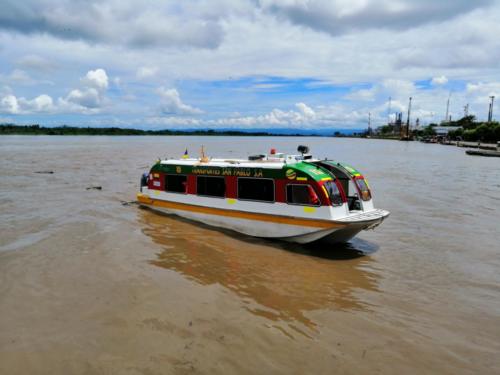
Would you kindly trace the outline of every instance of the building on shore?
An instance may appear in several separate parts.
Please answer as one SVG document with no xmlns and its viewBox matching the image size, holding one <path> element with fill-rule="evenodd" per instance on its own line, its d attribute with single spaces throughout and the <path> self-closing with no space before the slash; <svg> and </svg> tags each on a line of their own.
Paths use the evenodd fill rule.
<svg viewBox="0 0 500 375">
<path fill-rule="evenodd" d="M 402 129 L 402 112 L 396 114 L 396 118 L 394 123 L 393 124 L 393 134 L 398 135 L 401 133 Z"/>
<path fill-rule="evenodd" d="M 433 128 L 435 132 L 437 137 L 448 137 L 448 134 L 449 132 L 457 130 L 461 128 L 460 126 L 435 126 Z"/>
</svg>

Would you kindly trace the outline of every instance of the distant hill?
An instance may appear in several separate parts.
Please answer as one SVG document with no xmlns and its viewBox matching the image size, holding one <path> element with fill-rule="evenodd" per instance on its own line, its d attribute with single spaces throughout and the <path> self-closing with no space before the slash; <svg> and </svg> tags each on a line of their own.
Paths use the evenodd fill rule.
<svg viewBox="0 0 500 375">
<path fill-rule="evenodd" d="M 0 124 L 0 135 L 104 135 L 116 135 L 120 136 L 141 135 L 205 135 L 214 136 L 218 135 L 231 136 L 341 136 L 351 136 L 362 133 L 363 129 L 303 129 L 281 128 L 249 129 L 236 129 L 232 128 L 214 129 L 176 129 L 148 130 L 128 128 L 112 127 L 82 127 L 66 126 L 46 127 L 36 124 L 30 125 Z"/>
<path fill-rule="evenodd" d="M 364 129 L 308 129 L 286 128 L 265 128 L 253 129 L 231 128 L 218 128 L 216 129 L 208 129 L 203 131 L 213 131 L 219 133 L 228 133 L 235 132 L 248 134 L 263 133 L 275 135 L 301 135 L 305 136 L 309 135 L 316 136 L 331 136 L 337 133 L 340 135 L 349 136 L 354 134 L 358 134 L 363 133 Z M 173 131 L 194 132 L 200 131 L 200 129 L 172 129 Z"/>
</svg>

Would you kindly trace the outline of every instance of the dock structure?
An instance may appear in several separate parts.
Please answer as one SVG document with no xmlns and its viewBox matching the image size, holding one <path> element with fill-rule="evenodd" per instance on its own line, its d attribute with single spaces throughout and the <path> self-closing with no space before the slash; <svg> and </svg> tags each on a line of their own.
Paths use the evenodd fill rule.
<svg viewBox="0 0 500 375">
<path fill-rule="evenodd" d="M 500 142 L 497 142 L 496 149 L 497 150 L 487 149 L 467 150 L 465 154 L 479 156 L 496 157 L 500 157 Z"/>
<path fill-rule="evenodd" d="M 469 148 L 473 148 L 487 150 L 491 150 L 496 151 L 498 147 L 498 142 L 497 145 L 496 145 L 492 143 L 470 142 L 462 141 L 456 141 L 456 145 L 459 147 Z"/>
</svg>

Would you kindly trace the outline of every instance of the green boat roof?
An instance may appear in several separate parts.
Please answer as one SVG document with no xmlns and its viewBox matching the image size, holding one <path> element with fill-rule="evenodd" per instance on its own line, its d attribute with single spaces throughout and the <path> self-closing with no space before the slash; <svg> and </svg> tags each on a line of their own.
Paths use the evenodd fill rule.
<svg viewBox="0 0 500 375">
<path fill-rule="evenodd" d="M 198 164 L 196 165 L 183 163 L 175 164 L 165 164 L 158 162 L 152 166 L 151 173 L 186 174 L 192 174 L 206 176 L 228 176 L 266 178 L 295 180 L 300 181 L 309 180 L 320 181 L 334 178 L 325 168 L 306 162 L 299 162 L 291 164 L 284 163 L 278 167 L 274 168 L 270 168 L 265 165 L 260 166 L 257 164 L 254 166 L 245 165 L 245 166 L 236 165 L 226 166 L 219 166 L 207 164 L 202 165 Z"/>
<path fill-rule="evenodd" d="M 326 160 L 321 162 L 327 164 L 337 167 L 340 167 L 346 171 L 351 177 L 355 177 L 362 176 L 362 175 L 358 170 L 351 166 L 345 163 L 339 162 L 332 160 Z"/>
<path fill-rule="evenodd" d="M 285 165 L 284 169 L 291 169 L 297 171 L 301 175 L 307 176 L 316 181 L 319 181 L 327 179 L 332 179 L 332 175 L 327 171 L 319 166 L 305 162 L 301 162 L 289 165 Z"/>
</svg>

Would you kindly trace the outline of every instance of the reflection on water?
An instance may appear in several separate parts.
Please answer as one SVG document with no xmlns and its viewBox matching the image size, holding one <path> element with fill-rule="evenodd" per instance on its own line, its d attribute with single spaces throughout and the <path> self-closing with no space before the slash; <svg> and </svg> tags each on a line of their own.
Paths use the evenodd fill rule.
<svg viewBox="0 0 500 375">
<path fill-rule="evenodd" d="M 304 333 L 295 323 L 300 323 L 312 330 L 316 330 L 316 323 L 306 315 L 308 311 L 323 309 L 352 310 L 366 310 L 369 305 L 356 296 L 363 290 L 376 291 L 379 277 L 373 270 L 374 260 L 362 254 L 375 251 L 376 247 L 364 241 L 359 240 L 342 246 L 319 242 L 307 246 L 276 241 L 269 241 L 217 230 L 190 222 L 173 216 L 159 215 L 148 210 L 139 210 L 139 218 L 143 232 L 163 249 L 150 264 L 176 271 L 203 285 L 218 284 L 239 295 L 247 311 L 275 322 L 283 322 L 296 331 Z"/>
</svg>

